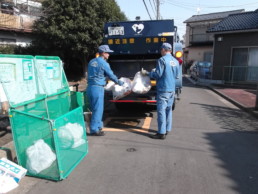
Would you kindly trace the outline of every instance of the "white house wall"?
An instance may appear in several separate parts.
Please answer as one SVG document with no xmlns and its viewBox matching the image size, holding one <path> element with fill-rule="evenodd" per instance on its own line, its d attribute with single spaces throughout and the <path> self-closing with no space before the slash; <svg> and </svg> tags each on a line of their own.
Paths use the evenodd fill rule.
<svg viewBox="0 0 258 194">
<path fill-rule="evenodd" d="M 204 46 L 206 47 L 202 46 L 204 47 L 193 47 L 187 48 L 188 54 L 187 52 L 187 57 L 186 62 L 188 62 L 192 60 L 195 61 L 203 61 L 204 59 L 204 53 L 213 52 L 213 47 L 211 46 Z"/>
</svg>

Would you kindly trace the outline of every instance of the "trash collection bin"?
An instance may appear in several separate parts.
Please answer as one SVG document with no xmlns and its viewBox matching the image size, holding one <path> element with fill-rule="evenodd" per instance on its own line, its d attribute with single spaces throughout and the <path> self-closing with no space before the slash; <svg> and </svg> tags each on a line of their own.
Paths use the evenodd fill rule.
<svg viewBox="0 0 258 194">
<path fill-rule="evenodd" d="M 77 102 L 75 103 L 71 97 L 69 86 L 64 73 L 61 60 L 57 57 L 53 57 L 37 56 L 35 57 L 23 55 L 0 55 L 0 80 L 3 86 L 10 105 L 9 115 L 11 123 L 13 138 L 15 146 L 18 163 L 28 170 L 28 175 L 43 178 L 54 180 L 61 180 L 67 177 L 85 156 L 88 152 L 88 146 L 82 106 Z M 49 161 L 49 155 L 51 151 L 53 160 Z"/>
</svg>

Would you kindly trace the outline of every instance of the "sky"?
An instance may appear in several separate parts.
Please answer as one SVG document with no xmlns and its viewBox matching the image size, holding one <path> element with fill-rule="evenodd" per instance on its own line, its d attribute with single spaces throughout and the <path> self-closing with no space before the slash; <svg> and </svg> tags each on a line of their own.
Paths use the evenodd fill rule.
<svg viewBox="0 0 258 194">
<path fill-rule="evenodd" d="M 174 24 L 178 27 L 178 31 L 181 39 L 185 32 L 185 26 L 184 21 L 194 15 L 211 13 L 228 11 L 240 9 L 245 9 L 245 11 L 253 11 L 258 9 L 258 0 L 244 0 L 246 1 L 240 0 L 160 0 L 161 3 L 160 8 L 160 12 L 162 19 L 174 19 Z M 156 16 L 156 11 L 154 6 L 155 0 L 116 0 L 116 1 L 129 20 L 135 20 L 135 16 L 140 16 L 142 20 L 150 20 L 150 17 L 155 20 Z M 144 4 L 145 2 L 150 14 L 149 16 Z"/>
</svg>

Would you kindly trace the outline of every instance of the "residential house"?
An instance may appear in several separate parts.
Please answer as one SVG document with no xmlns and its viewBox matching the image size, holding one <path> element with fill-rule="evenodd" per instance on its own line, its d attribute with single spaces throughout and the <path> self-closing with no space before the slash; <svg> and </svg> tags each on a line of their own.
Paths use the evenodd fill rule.
<svg viewBox="0 0 258 194">
<path fill-rule="evenodd" d="M 36 2 L 32 1 L 17 0 L 13 0 L 16 2 L 5 1 L 7 2 L 1 2 L 0 17 L 0 45 L 17 45 L 26 46 L 26 45 L 31 43 L 32 39 L 32 26 L 35 20 L 38 19 L 38 14 L 41 7 L 41 3 Z"/>
<path fill-rule="evenodd" d="M 211 28 L 207 31 L 210 35 L 214 34 L 214 54 L 213 65 L 212 80 L 222 80 L 228 82 L 242 82 L 249 83 L 258 81 L 258 8 L 256 11 L 252 11 L 248 12 L 232 14 L 225 18 L 220 22 Z"/>
<path fill-rule="evenodd" d="M 213 54 L 213 34 L 209 34 L 206 32 L 209 28 L 213 26 L 228 16 L 228 15 L 236 13 L 240 13 L 244 11 L 245 10 L 242 9 L 238 10 L 223 12 L 214 13 L 198 15 L 194 15 L 190 18 L 184 21 L 186 24 L 185 46 L 184 55 L 184 64 L 188 64 L 191 61 L 207 61 L 212 62 Z"/>
</svg>

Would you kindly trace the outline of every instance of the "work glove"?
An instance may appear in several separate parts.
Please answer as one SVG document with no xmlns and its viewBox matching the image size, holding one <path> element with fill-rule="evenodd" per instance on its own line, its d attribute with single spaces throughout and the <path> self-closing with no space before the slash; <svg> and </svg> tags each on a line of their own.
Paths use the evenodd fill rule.
<svg viewBox="0 0 258 194">
<path fill-rule="evenodd" d="M 141 74 L 145 76 L 149 75 L 149 72 L 146 70 L 142 68 L 141 70 Z"/>
<path fill-rule="evenodd" d="M 120 80 L 118 80 L 118 84 L 119 86 L 123 86 L 124 84 L 124 82 Z"/>
</svg>

